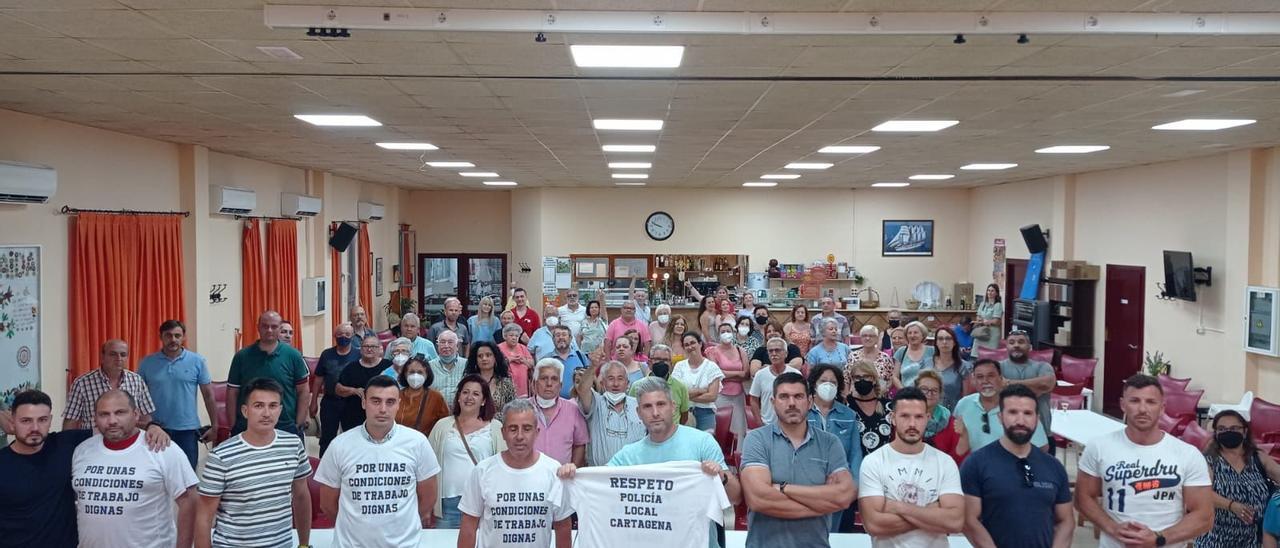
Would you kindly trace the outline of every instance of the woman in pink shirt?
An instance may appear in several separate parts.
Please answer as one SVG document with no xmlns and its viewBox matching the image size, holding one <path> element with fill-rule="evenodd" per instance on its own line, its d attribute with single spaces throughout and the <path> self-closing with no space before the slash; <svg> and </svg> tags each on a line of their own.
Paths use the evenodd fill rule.
<svg viewBox="0 0 1280 548">
<path fill-rule="evenodd" d="M 531 381 L 531 369 L 534 362 L 528 347 L 520 343 L 520 339 L 523 334 L 521 326 L 515 323 L 510 323 L 505 326 L 502 331 L 503 342 L 497 346 L 508 363 L 509 372 L 516 389 L 516 397 L 522 398 L 530 395 L 529 388 Z"/>
<path fill-rule="evenodd" d="M 730 430 L 742 439 L 746 433 L 746 402 L 742 382 L 748 378 L 747 357 L 741 348 L 735 344 L 735 325 L 731 322 L 725 322 L 718 325 L 718 342 L 705 351 L 705 357 L 717 364 L 724 375 L 721 389 L 716 401 L 716 408 L 728 406 L 733 407 L 733 413 Z"/>
</svg>

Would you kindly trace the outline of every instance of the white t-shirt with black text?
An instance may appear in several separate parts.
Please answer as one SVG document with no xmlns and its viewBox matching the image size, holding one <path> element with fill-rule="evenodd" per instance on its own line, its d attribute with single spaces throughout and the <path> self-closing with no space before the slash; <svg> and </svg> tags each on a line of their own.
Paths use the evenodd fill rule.
<svg viewBox="0 0 1280 548">
<path fill-rule="evenodd" d="M 1123 429 L 1094 439 L 1085 449 L 1077 467 L 1081 471 L 1101 479 L 1101 504 L 1107 515 L 1118 522 L 1132 521 L 1144 524 L 1153 531 L 1160 531 L 1176 524 L 1185 515 L 1185 501 L 1182 490 L 1186 487 L 1210 486 L 1211 482 L 1205 458 L 1193 446 L 1167 434 L 1163 435 L 1160 441 L 1152 445 L 1139 445 L 1130 440 Z M 1102 532 L 1099 546 L 1103 548 L 1120 548 L 1123 544 Z M 1187 546 L 1188 543 L 1168 546 Z"/>
<path fill-rule="evenodd" d="M 568 517 L 572 514 L 562 482 L 556 475 L 561 463 L 539 452 L 537 461 L 529 468 L 515 469 L 506 464 L 501 453 L 480 461 L 472 472 L 458 505 L 458 511 L 479 518 L 480 524 L 477 536 L 476 548 L 546 548 L 551 546 L 553 523 Z"/>
<path fill-rule="evenodd" d="M 879 497 L 924 507 L 939 501 L 942 495 L 950 494 L 963 496 L 958 467 L 950 456 L 926 444 L 921 453 L 910 455 L 901 453 L 895 450 L 892 445 L 886 445 L 864 458 L 861 465 L 858 498 Z M 872 545 L 877 548 L 948 548 L 947 535 L 915 529 L 892 537 L 872 537 Z"/>
<path fill-rule="evenodd" d="M 721 523 L 725 510 L 731 507 L 720 477 L 704 474 L 698 461 L 678 461 L 659 464 L 632 466 L 601 466 L 578 469 L 574 479 L 567 482 L 571 500 L 578 514 L 578 545 L 617 548 L 649 548 L 703 547 L 708 545 L 712 522 Z"/>
<path fill-rule="evenodd" d="M 725 378 L 724 374 L 716 363 L 708 359 L 704 359 L 697 369 L 690 366 L 687 360 L 682 360 L 676 363 L 670 376 L 684 383 L 689 390 L 705 390 L 716 380 Z M 694 407 L 715 409 L 715 402 L 691 402 L 690 406 Z"/>
<path fill-rule="evenodd" d="M 335 525 L 334 547 L 393 548 L 418 545 L 421 528 L 419 504 L 431 506 L 434 501 L 418 501 L 416 484 L 438 474 L 441 469 L 426 437 L 416 430 L 395 424 L 381 445 L 372 441 L 363 425 L 342 433 L 331 442 L 318 467 L 315 478 L 319 483 L 340 490 L 339 510 Z"/>
<path fill-rule="evenodd" d="M 127 448 L 119 450 L 108 449 L 99 433 L 75 448 L 72 464 L 72 486 L 76 496 L 75 503 L 79 536 L 79 546 L 83 548 L 172 548 L 177 542 L 174 500 L 199 482 L 185 454 L 174 444 L 159 452 L 148 449 L 143 433 Z"/>
</svg>

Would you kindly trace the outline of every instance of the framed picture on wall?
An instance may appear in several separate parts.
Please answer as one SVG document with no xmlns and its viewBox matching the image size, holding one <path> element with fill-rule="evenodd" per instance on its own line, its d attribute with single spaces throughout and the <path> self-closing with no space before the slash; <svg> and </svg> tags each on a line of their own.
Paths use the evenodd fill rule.
<svg viewBox="0 0 1280 548">
<path fill-rule="evenodd" d="M 40 275 L 42 246 L 36 245 L 2 245 L 0 249 L 0 354 L 2 367 L 0 367 L 0 408 L 10 408 L 15 394 L 27 389 L 39 388 L 41 381 L 41 314 L 43 310 Z"/>
<path fill-rule="evenodd" d="M 1248 286 L 1246 292 L 1246 308 L 1247 326 L 1245 330 L 1245 348 L 1246 352 L 1272 356 L 1280 356 L 1280 321 L 1280 289 L 1267 287 Z"/>
<path fill-rule="evenodd" d="M 934 220 L 884 220 L 882 226 L 882 256 L 934 256 Z"/>
<path fill-rule="evenodd" d="M 375 259 L 374 278 L 375 276 L 375 292 L 376 296 L 383 296 L 383 258 L 379 257 Z"/>
</svg>

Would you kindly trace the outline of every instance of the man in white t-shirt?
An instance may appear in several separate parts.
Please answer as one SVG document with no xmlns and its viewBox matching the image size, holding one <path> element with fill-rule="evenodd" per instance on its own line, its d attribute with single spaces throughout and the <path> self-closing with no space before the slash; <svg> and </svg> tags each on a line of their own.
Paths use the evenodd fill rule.
<svg viewBox="0 0 1280 548">
<path fill-rule="evenodd" d="M 872 535 L 874 547 L 909 548 L 948 548 L 947 534 L 962 533 L 965 518 L 963 493 L 958 468 L 950 456 L 924 443 L 923 434 L 929 419 L 926 396 L 918 389 L 910 387 L 899 390 L 894 399 L 892 421 L 897 435 L 892 442 L 867 456 L 861 464 L 859 506 L 866 531 Z"/>
<path fill-rule="evenodd" d="M 566 291 L 566 304 L 559 307 L 558 311 L 561 324 L 570 328 L 573 340 L 577 340 L 580 334 L 581 324 L 585 321 L 586 315 L 586 306 L 579 304 L 579 292 L 576 288 L 571 288 Z"/>
<path fill-rule="evenodd" d="M 185 454 L 174 444 L 159 452 L 149 451 L 137 425 L 141 415 L 134 397 L 123 390 L 113 389 L 103 394 L 95 404 L 94 421 L 98 434 L 82 443 L 75 449 L 72 461 L 72 487 L 76 494 L 75 503 L 80 547 L 89 548 L 166 548 L 191 545 L 193 540 L 193 522 L 196 503 L 195 486 L 198 481 Z"/>
<path fill-rule="evenodd" d="M 478 463 L 472 471 L 458 506 L 462 518 L 457 544 L 458 548 L 549 548 L 551 544 L 553 529 L 556 548 L 571 548 L 573 539 L 570 517 L 572 513 L 563 485 L 555 475 L 561 463 L 533 449 L 539 433 L 536 408 L 528 399 L 516 399 L 504 406 L 502 433 L 507 449 Z"/>
<path fill-rule="evenodd" d="M 753 377 L 749 394 L 748 404 L 761 419 L 765 425 L 773 424 L 777 417 L 772 402 L 773 384 L 775 379 L 780 375 L 787 372 L 801 373 L 798 370 L 786 364 L 787 344 L 785 340 L 779 337 L 772 337 L 766 343 L 766 350 L 770 363 L 768 367 L 761 368 Z"/>
<path fill-rule="evenodd" d="M 334 536 L 334 547 L 393 548 L 418 545 L 421 529 L 431 527 L 433 503 L 436 499 L 438 474 L 441 470 L 434 452 L 425 436 L 416 430 L 394 423 L 400 401 L 400 390 L 395 380 L 385 375 L 377 375 L 366 384 L 363 405 L 367 418 L 360 427 L 344 432 L 334 439 L 320 463 L 315 478 L 320 484 L 320 507 L 327 515 L 337 515 Z"/>
<path fill-rule="evenodd" d="M 1212 527 L 1214 515 L 1212 485 L 1205 459 L 1194 447 L 1158 429 L 1159 417 L 1164 413 L 1164 393 L 1156 377 L 1138 374 L 1125 381 L 1121 399 L 1126 425 L 1123 430 L 1096 438 L 1088 444 L 1079 461 L 1075 505 L 1080 513 L 1102 530 L 1100 546 L 1106 548 L 1134 545 L 1145 546 L 1186 546 Z"/>
</svg>

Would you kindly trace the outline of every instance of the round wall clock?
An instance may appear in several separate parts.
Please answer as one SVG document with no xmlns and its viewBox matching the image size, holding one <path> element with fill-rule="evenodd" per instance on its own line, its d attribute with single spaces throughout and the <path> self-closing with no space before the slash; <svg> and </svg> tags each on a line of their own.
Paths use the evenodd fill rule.
<svg viewBox="0 0 1280 548">
<path fill-rule="evenodd" d="M 674 232 L 674 221 L 671 215 L 663 211 L 658 211 L 649 215 L 645 223 L 645 229 L 648 236 L 653 240 L 662 241 L 668 239 Z"/>
</svg>

